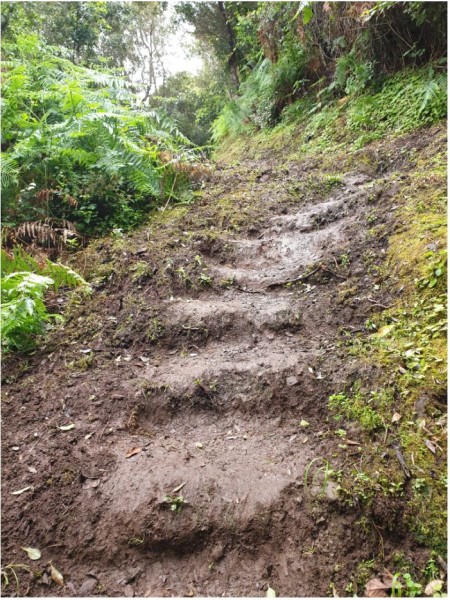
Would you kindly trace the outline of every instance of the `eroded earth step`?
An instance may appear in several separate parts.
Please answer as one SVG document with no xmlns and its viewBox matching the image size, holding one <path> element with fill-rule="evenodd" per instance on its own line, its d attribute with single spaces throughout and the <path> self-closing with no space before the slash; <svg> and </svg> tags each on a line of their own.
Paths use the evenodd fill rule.
<svg viewBox="0 0 450 600">
<path fill-rule="evenodd" d="M 281 427 L 279 419 L 230 417 L 213 419 L 198 415 L 184 422 L 180 421 L 163 428 L 151 440 L 137 436 L 114 441 L 116 464 L 114 471 L 106 475 L 98 486 L 86 486 L 83 499 L 93 507 L 92 535 L 96 540 L 96 552 L 101 552 L 118 576 L 118 585 L 139 573 L 138 595 L 231 595 L 249 595 L 261 589 L 271 573 L 264 573 L 270 563 L 282 585 L 284 595 L 310 587 L 315 564 L 314 547 L 319 547 L 325 565 L 332 569 L 336 539 L 346 539 L 345 528 L 352 518 L 327 519 L 337 497 L 336 489 L 319 478 L 312 482 L 320 464 L 314 468 L 314 460 L 323 453 L 321 434 L 317 429 L 302 429 L 295 418 Z M 85 541 L 86 531 L 81 529 L 79 535 L 85 562 L 94 557 Z M 242 581 L 232 577 L 237 568 L 248 570 L 247 588 L 242 589 Z M 127 555 L 133 556 L 134 567 L 124 574 L 118 566 Z M 227 578 L 226 589 L 219 590 L 215 581 L 215 572 Z M 359 542 L 354 538 L 348 540 L 346 551 L 352 553 Z M 142 449 L 127 459 L 130 444 Z M 95 505 L 99 488 L 102 494 L 102 506 Z M 184 589 L 187 578 L 191 581 L 192 589 Z"/>
<path fill-rule="evenodd" d="M 289 215 L 283 215 L 273 218 L 269 227 L 258 239 L 231 239 L 227 242 L 232 249 L 232 264 L 222 264 L 212 261 L 209 265 L 211 271 L 219 280 L 234 282 L 240 285 L 249 285 L 251 289 L 263 289 L 271 284 L 294 278 L 302 273 L 310 265 L 330 255 L 348 242 L 350 235 L 354 235 L 354 224 L 365 205 L 367 198 L 367 192 L 359 186 L 365 181 L 363 177 L 359 179 L 349 178 L 345 187 L 328 200 Z"/>
<path fill-rule="evenodd" d="M 163 316 L 165 329 L 171 329 L 172 336 L 175 332 L 182 336 L 188 332 L 203 331 L 216 337 L 232 332 L 234 336 L 251 338 L 252 333 L 268 331 L 278 331 L 288 329 L 295 332 L 301 325 L 302 307 L 303 303 L 301 299 L 292 292 L 270 295 L 250 294 L 240 293 L 233 290 L 227 290 L 220 296 L 202 297 L 198 299 L 178 298 L 167 301 Z"/>
<path fill-rule="evenodd" d="M 133 538 L 145 540 L 141 543 L 147 549 L 175 550 L 179 553 L 188 553 L 219 532 L 230 539 L 246 529 L 253 520 L 281 501 L 283 493 L 289 486 L 296 484 L 301 496 L 305 470 L 317 453 L 320 441 L 316 431 L 303 430 L 295 418 L 281 428 L 278 419 L 250 418 L 244 419 L 238 416 L 207 418 L 203 415 L 196 415 L 173 427 L 167 426 L 149 439 L 138 436 L 122 440 L 113 446 L 117 461 L 114 471 L 101 483 L 105 509 L 96 528 L 101 530 L 101 521 L 116 523 L 115 543 L 119 546 L 126 544 Z M 130 444 L 144 449 L 127 459 Z M 86 494 L 93 497 L 96 493 L 94 488 Z"/>
</svg>

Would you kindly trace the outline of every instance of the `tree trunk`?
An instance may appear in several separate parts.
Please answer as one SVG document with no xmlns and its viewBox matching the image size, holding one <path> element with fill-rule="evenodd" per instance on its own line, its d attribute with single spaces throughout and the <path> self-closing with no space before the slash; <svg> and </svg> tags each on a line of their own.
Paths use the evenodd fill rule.
<svg viewBox="0 0 450 600">
<path fill-rule="evenodd" d="M 230 74 L 231 80 L 235 89 L 238 89 L 240 84 L 238 60 L 236 53 L 236 43 L 233 29 L 228 19 L 226 8 L 224 2 L 220 1 L 217 3 L 218 9 L 224 23 L 229 51 L 228 61 L 227 61 Z"/>
</svg>

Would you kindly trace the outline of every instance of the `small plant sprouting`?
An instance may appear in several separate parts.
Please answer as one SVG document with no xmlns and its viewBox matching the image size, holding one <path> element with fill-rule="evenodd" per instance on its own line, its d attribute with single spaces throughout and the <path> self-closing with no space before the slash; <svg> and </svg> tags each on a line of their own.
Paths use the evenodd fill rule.
<svg viewBox="0 0 450 600">
<path fill-rule="evenodd" d="M 308 489 L 308 479 L 309 473 L 314 463 L 319 462 L 325 463 L 322 466 L 318 467 L 315 472 L 312 478 L 312 485 L 314 486 L 318 478 L 323 473 L 323 480 L 321 485 L 322 493 L 323 495 L 325 493 L 325 489 L 330 479 L 333 477 L 336 479 L 340 480 L 342 473 L 341 471 L 337 471 L 332 468 L 329 462 L 325 459 L 321 457 L 317 457 L 308 464 L 305 470 L 304 479 L 305 488 Z"/>
<path fill-rule="evenodd" d="M 170 506 L 170 510 L 174 512 L 180 513 L 183 508 L 187 503 L 184 499 L 182 495 L 176 496 L 165 495 L 164 502 Z"/>
<path fill-rule="evenodd" d="M 325 183 L 325 184 L 327 191 L 331 191 L 334 187 L 341 185 L 343 182 L 341 177 L 339 176 L 335 176 L 331 175 L 326 178 Z"/>
<path fill-rule="evenodd" d="M 350 263 L 350 257 L 348 253 L 343 253 L 340 257 L 340 264 L 344 267 L 348 266 Z"/>
<path fill-rule="evenodd" d="M 212 278 L 206 274 L 205 273 L 201 273 L 199 277 L 199 282 L 201 286 L 207 287 L 212 285 Z"/>
<path fill-rule="evenodd" d="M 421 584 L 414 582 L 411 575 L 408 573 L 396 573 L 393 578 L 392 582 L 391 591 L 391 597 L 415 597 L 420 596 L 422 592 L 422 588 Z M 399 581 L 400 577 L 404 580 L 404 585 Z"/>
<path fill-rule="evenodd" d="M 138 537 L 131 537 L 128 541 L 128 545 L 131 547 L 135 547 L 140 545 L 144 543 L 145 536 L 143 534 L 142 538 Z"/>
<path fill-rule="evenodd" d="M 18 564 L 10 563 L 1 569 L 1 584 L 2 592 L 5 592 L 8 588 L 10 584 L 10 577 L 14 578 L 15 583 L 16 587 L 16 595 L 20 597 L 20 580 L 18 574 L 18 570 L 23 570 L 29 573 L 33 573 L 32 572 L 31 568 L 24 564 Z"/>
<path fill-rule="evenodd" d="M 367 216 L 367 222 L 370 226 L 371 225 L 376 222 L 377 218 L 377 215 L 375 211 L 373 210 L 371 210 Z"/>
<path fill-rule="evenodd" d="M 234 285 L 235 281 L 235 277 L 233 276 L 229 277 L 229 278 L 221 280 L 219 285 L 222 287 L 227 288 L 231 287 Z"/>
</svg>

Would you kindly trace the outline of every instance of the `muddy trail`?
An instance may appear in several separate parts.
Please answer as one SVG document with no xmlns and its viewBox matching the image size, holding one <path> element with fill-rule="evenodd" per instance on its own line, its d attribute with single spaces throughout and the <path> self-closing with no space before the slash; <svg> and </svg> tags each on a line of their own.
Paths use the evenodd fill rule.
<svg viewBox="0 0 450 600">
<path fill-rule="evenodd" d="M 381 262 L 388 238 L 367 237 L 374 209 L 388 232 L 397 227 L 392 199 L 399 179 L 412 168 L 407 149 L 427 150 L 437 131 L 399 139 L 389 162 L 377 146 L 373 167 L 361 160 L 339 178 L 325 177 L 315 161 L 285 163 L 282 158 L 244 159 L 238 164 L 218 163 L 206 178 L 202 197 L 192 207 L 165 215 L 159 230 L 151 225 L 122 240 L 101 242 L 81 260 L 92 266 L 93 296 L 72 306 L 64 331 L 55 333 L 45 349 L 24 361 L 13 360 L 4 369 L 3 434 L 3 562 L 23 563 L 22 545 L 40 548 L 39 577 L 20 573 L 21 594 L 44 596 L 264 596 L 268 584 L 282 596 L 325 596 L 336 590 L 341 596 L 357 565 L 383 553 L 386 561 L 398 549 L 420 554 L 422 550 L 396 522 L 399 508 L 395 502 L 373 504 L 370 517 L 374 525 L 369 531 L 360 526 L 361 513 L 341 501 L 330 470 L 359 460 L 363 435 L 357 425 L 346 424 L 353 445 L 337 456 L 336 426 L 327 407 L 328 396 L 357 375 L 373 378 L 377 373 L 348 356 L 341 340 L 362 331 L 367 318 L 399 293 L 393 288 L 378 286 L 376 271 L 367 269 L 367 252 Z M 65 587 L 57 586 L 44 568 L 49 560 L 64 575 Z M 353 290 L 351 303 L 342 301 L 350 284 Z M 229 213 L 223 208 L 231 197 Z"/>
</svg>

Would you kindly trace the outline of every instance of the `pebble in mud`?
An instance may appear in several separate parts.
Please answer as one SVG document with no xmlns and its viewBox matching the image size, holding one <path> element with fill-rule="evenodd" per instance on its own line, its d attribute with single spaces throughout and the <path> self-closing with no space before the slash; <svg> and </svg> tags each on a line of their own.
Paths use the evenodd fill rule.
<svg viewBox="0 0 450 600">
<path fill-rule="evenodd" d="M 224 557 L 225 553 L 225 546 L 219 544 L 215 546 L 214 546 L 211 552 L 211 558 L 213 562 L 218 562 Z"/>
</svg>

